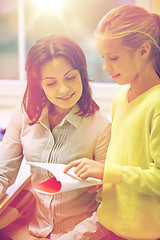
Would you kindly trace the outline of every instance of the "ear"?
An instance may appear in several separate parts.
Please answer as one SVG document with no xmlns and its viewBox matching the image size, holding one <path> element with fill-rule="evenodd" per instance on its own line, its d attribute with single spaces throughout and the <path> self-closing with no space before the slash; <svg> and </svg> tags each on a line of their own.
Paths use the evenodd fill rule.
<svg viewBox="0 0 160 240">
<path fill-rule="evenodd" d="M 140 46 L 139 53 L 142 60 L 143 60 L 147 59 L 150 53 L 150 48 L 151 48 L 149 43 L 147 42 L 144 43 Z"/>
</svg>

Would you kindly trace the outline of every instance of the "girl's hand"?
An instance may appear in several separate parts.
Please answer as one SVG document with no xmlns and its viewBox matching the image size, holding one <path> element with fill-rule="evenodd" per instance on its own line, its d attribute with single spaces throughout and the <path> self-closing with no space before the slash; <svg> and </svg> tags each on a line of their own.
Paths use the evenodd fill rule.
<svg viewBox="0 0 160 240">
<path fill-rule="evenodd" d="M 64 171 L 65 174 L 69 169 L 73 168 L 71 167 L 76 167 L 74 173 L 79 177 L 83 179 L 88 179 L 86 178 L 91 177 L 99 179 L 103 179 L 104 163 L 102 163 L 92 160 L 86 158 L 82 158 L 71 162 L 67 165 Z"/>
</svg>

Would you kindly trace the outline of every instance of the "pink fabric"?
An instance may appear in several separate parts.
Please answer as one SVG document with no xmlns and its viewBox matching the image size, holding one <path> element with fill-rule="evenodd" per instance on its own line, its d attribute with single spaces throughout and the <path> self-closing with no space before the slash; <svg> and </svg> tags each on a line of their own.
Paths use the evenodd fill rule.
<svg viewBox="0 0 160 240">
<path fill-rule="evenodd" d="M 96 212 L 94 212 L 90 218 L 88 218 L 81 222 L 77 225 L 75 227 L 73 230 L 68 232 L 68 233 L 61 235 L 51 234 L 50 237 L 51 240 L 99 240 L 108 235 L 108 230 L 101 225 L 98 220 Z"/>
</svg>

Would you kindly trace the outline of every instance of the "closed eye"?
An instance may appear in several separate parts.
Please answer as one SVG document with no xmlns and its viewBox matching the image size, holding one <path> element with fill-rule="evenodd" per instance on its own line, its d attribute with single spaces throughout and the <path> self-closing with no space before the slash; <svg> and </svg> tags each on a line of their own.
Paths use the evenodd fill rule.
<svg viewBox="0 0 160 240">
<path fill-rule="evenodd" d="M 73 80 L 77 77 L 75 76 L 71 77 L 67 77 L 64 79 L 69 80 Z"/>
<path fill-rule="evenodd" d="M 53 83 L 49 83 L 45 84 L 48 86 L 46 87 L 52 86 L 56 84 L 56 82 L 51 82 Z"/>
<path fill-rule="evenodd" d="M 118 57 L 110 57 L 110 60 L 113 61 L 118 60 Z"/>
</svg>

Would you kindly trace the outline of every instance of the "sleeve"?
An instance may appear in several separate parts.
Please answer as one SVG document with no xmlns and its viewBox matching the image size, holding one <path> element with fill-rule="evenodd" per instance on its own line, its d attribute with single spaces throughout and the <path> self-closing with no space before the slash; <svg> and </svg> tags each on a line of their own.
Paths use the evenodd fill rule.
<svg viewBox="0 0 160 240">
<path fill-rule="evenodd" d="M 152 163 L 149 164 L 147 169 L 143 169 L 139 167 L 127 166 L 121 166 L 114 164 L 113 164 L 106 162 L 105 169 L 105 181 L 111 182 L 115 184 L 119 184 L 133 191 L 149 195 L 160 195 L 160 115 L 159 115 L 154 118 L 151 129 L 150 138 L 150 148 L 149 150 L 151 155 Z"/>
<path fill-rule="evenodd" d="M 106 157 L 106 155 L 108 147 L 110 141 L 111 133 L 111 123 L 107 118 L 106 121 L 103 123 L 99 123 L 103 125 L 102 126 L 99 132 L 98 137 L 96 141 L 95 151 L 94 155 L 94 159 L 97 161 L 105 161 Z"/>
<path fill-rule="evenodd" d="M 22 146 L 20 138 L 21 134 L 21 123 L 22 115 L 21 106 L 16 106 L 18 107 L 14 110 L 10 120 L 5 134 L 2 142 L 0 145 L 0 199 L 4 196 L 8 187 L 13 184 L 15 180 L 23 158 L 23 153 Z"/>
</svg>

